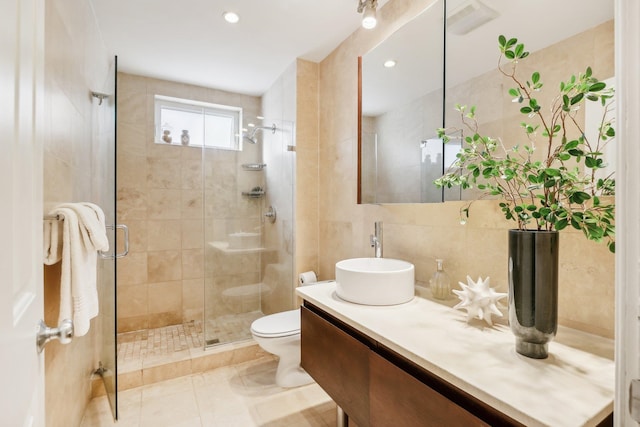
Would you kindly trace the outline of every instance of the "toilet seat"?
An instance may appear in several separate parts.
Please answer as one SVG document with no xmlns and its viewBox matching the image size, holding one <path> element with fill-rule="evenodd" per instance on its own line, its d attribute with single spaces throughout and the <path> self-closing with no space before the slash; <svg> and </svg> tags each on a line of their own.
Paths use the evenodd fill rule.
<svg viewBox="0 0 640 427">
<path fill-rule="evenodd" d="M 285 337 L 295 335 L 300 333 L 300 309 L 286 311 L 265 316 L 254 321 L 251 326 L 251 331 L 255 336 L 267 338 Z"/>
</svg>

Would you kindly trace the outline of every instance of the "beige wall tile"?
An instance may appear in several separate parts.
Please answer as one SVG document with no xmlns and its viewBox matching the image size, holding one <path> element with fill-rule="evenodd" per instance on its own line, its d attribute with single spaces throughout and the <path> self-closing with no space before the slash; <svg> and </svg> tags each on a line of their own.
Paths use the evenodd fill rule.
<svg viewBox="0 0 640 427">
<path fill-rule="evenodd" d="M 182 285 L 182 296 L 183 310 L 198 309 L 203 310 L 204 286 L 204 278 L 199 278 L 197 279 L 191 279 L 183 280 Z"/>
<path fill-rule="evenodd" d="M 122 154 L 118 156 L 117 175 L 118 181 L 122 187 L 133 188 L 143 190 L 147 189 L 147 173 L 146 156 L 133 154 Z"/>
<path fill-rule="evenodd" d="M 166 365 L 163 365 L 144 369 L 142 374 L 143 378 L 143 382 L 145 385 L 152 384 L 169 379 L 176 378 L 191 374 L 191 360 L 184 360 L 186 361 L 177 362 Z M 157 422 L 161 422 L 159 418 Z"/>
<path fill-rule="evenodd" d="M 129 230 L 129 248 L 130 252 L 147 252 L 148 232 L 147 222 L 142 220 L 127 220 L 126 224 Z M 123 251 L 124 238 L 119 233 L 118 238 L 118 253 Z"/>
<path fill-rule="evenodd" d="M 125 257 L 118 260 L 117 279 L 118 287 L 147 283 L 148 275 L 148 269 L 147 252 L 131 252 Z"/>
<path fill-rule="evenodd" d="M 148 328 L 158 328 L 171 325 L 175 325 L 183 322 L 182 315 L 182 310 L 178 310 L 180 311 L 175 311 L 159 313 L 155 313 L 148 316 Z"/>
<path fill-rule="evenodd" d="M 117 214 L 119 219 L 123 221 L 132 220 L 146 220 L 147 216 L 148 208 L 147 204 L 148 200 L 148 195 L 144 190 L 128 187 L 121 187 L 119 184 L 116 196 Z"/>
<path fill-rule="evenodd" d="M 233 353 L 230 351 L 224 351 L 220 352 L 205 354 L 199 357 L 195 357 L 191 359 L 192 365 L 192 371 L 195 373 L 200 372 L 204 372 L 230 365 L 232 360 Z"/>
<path fill-rule="evenodd" d="M 148 313 L 148 285 L 144 284 L 139 285 L 123 286 L 118 289 L 117 307 L 117 311 L 123 318 L 136 316 Z"/>
<path fill-rule="evenodd" d="M 148 192 L 148 219 L 162 220 L 179 219 L 181 218 L 181 205 L 179 201 L 181 200 L 181 191 L 172 189 L 150 189 Z"/>
<path fill-rule="evenodd" d="M 181 197 L 181 219 L 195 219 L 203 217 L 203 195 L 202 190 L 182 190 Z"/>
<path fill-rule="evenodd" d="M 184 279 L 196 279 L 204 277 L 204 254 L 202 249 L 191 249 L 187 250 L 182 250 L 182 269 L 183 273 L 182 275 Z"/>
<path fill-rule="evenodd" d="M 118 123 L 118 154 L 124 157 L 129 155 L 138 156 L 146 156 L 147 147 L 146 140 L 146 127 L 144 124 L 134 123 Z M 119 90 L 123 90 L 120 87 Z"/>
<path fill-rule="evenodd" d="M 117 329 L 118 333 L 130 332 L 135 331 L 147 329 L 149 326 L 148 320 L 148 316 L 145 310 L 145 314 L 138 315 L 131 317 L 127 317 L 119 316 L 117 322 Z"/>
<path fill-rule="evenodd" d="M 203 189 L 202 163 L 200 150 L 186 150 L 186 152 L 191 153 L 191 155 L 183 156 L 181 164 L 181 189 Z M 193 154 L 198 156 L 192 159 Z"/>
<path fill-rule="evenodd" d="M 172 158 L 161 158 L 151 157 L 146 159 L 148 172 L 147 177 L 147 182 L 148 188 L 157 189 L 177 189 L 181 188 L 181 167 L 180 162 Z"/>
<path fill-rule="evenodd" d="M 172 251 L 166 251 L 148 252 L 148 279 L 150 283 L 154 283 L 161 282 L 178 280 L 182 280 L 182 261 L 181 252 L 176 250 Z"/>
<path fill-rule="evenodd" d="M 164 220 L 160 221 L 147 221 L 148 237 L 147 251 L 175 250 L 180 250 L 182 245 L 182 232 L 181 228 L 182 222 L 179 220 Z"/>
<path fill-rule="evenodd" d="M 119 391 L 132 389 L 133 388 L 139 387 L 143 385 L 142 374 L 142 370 L 137 370 L 132 372 L 126 372 L 118 374 L 118 387 Z"/>
<path fill-rule="evenodd" d="M 175 281 L 171 282 L 152 283 L 148 285 L 148 310 L 149 314 L 153 314 L 167 312 L 174 312 L 182 309 L 182 281 Z"/>
<path fill-rule="evenodd" d="M 204 225 L 202 219 L 182 219 L 182 249 L 202 249 L 204 246 L 205 235 L 204 234 Z"/>
</svg>

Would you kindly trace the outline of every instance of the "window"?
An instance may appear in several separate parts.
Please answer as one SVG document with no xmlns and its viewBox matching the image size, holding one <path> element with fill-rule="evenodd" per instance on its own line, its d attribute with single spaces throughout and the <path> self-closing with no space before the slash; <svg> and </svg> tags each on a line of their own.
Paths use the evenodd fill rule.
<svg viewBox="0 0 640 427">
<path fill-rule="evenodd" d="M 242 121 L 242 108 L 155 95 L 155 142 L 161 144 L 200 146 L 232 150 L 241 150 L 240 125 Z"/>
</svg>

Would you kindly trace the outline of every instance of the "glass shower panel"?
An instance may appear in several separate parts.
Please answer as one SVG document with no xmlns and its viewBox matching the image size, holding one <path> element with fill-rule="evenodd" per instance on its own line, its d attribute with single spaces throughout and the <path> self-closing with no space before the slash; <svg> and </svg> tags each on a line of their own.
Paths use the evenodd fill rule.
<svg viewBox="0 0 640 427">
<path fill-rule="evenodd" d="M 265 177 L 266 185 L 266 193 L 263 205 L 263 212 L 267 212 L 271 206 L 276 212 L 276 220 L 272 222 L 265 217 L 263 224 L 264 241 L 266 250 L 262 258 L 261 268 L 264 286 L 261 296 L 261 310 L 264 315 L 290 310 L 294 307 L 294 229 L 295 222 L 293 197 L 295 185 L 295 177 L 293 165 L 295 164 L 295 129 L 293 121 L 275 120 L 277 132 L 265 134 L 263 150 L 264 161 L 267 165 Z"/>
<path fill-rule="evenodd" d="M 261 144 L 245 143 L 241 151 L 206 148 L 202 149 L 204 201 L 204 232 L 205 240 L 204 261 L 205 265 L 204 284 L 204 336 L 205 346 L 217 345 L 250 338 L 250 323 L 262 315 L 260 308 L 261 278 L 260 263 L 264 250 L 262 238 L 262 221 L 261 212 L 263 197 L 255 188 L 264 188 L 264 170 L 245 169 L 242 165 L 262 163 Z"/>
<path fill-rule="evenodd" d="M 108 226 L 117 224 L 115 204 L 116 198 L 115 164 L 116 154 L 116 93 L 117 57 L 110 64 L 107 81 L 101 92 L 108 96 L 102 99 L 94 98 L 92 107 L 93 129 L 92 140 L 95 148 L 101 152 L 97 158 L 101 160 L 94 167 L 94 194 L 96 194 L 96 203 L 101 206 L 105 214 L 105 222 Z M 116 293 L 116 261 L 114 256 L 107 258 L 99 258 L 98 265 L 98 282 L 101 320 L 100 335 L 101 344 L 100 348 L 98 372 L 101 374 L 114 418 L 117 418 L 117 406 L 116 313 L 115 309 Z M 116 230 L 107 229 L 107 234 L 109 238 L 110 254 L 118 253 Z"/>
<path fill-rule="evenodd" d="M 276 124 L 276 132 L 259 132 L 254 145 L 245 140 L 241 151 L 202 148 L 204 186 L 204 235 L 205 239 L 204 318 L 204 335 L 205 347 L 249 339 L 251 322 L 265 314 L 291 309 L 293 305 L 293 172 L 294 152 L 288 150 L 294 143 L 293 123 L 265 120 L 269 125 Z M 276 219 L 273 223 L 264 215 L 270 206 L 276 210 Z"/>
</svg>

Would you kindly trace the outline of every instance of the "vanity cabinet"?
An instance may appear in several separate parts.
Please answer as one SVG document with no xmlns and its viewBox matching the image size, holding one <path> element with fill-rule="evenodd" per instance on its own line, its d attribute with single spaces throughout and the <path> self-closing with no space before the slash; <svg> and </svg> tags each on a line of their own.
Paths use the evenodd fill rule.
<svg viewBox="0 0 640 427">
<path fill-rule="evenodd" d="M 336 318 L 305 301 L 301 311 L 301 358 L 303 367 L 359 427 L 384 427 L 396 425 L 406 427 L 422 427 L 451 425 L 478 426 L 523 426 L 514 420 L 498 412 L 400 356 Z"/>
<path fill-rule="evenodd" d="M 301 311 L 301 349 L 302 365 L 358 427 L 463 426 L 592 427 L 613 426 L 613 408 L 615 393 L 615 367 L 613 341 L 562 327 L 562 342 L 557 338 L 552 345 L 552 358 L 536 360 L 518 356 L 513 347 L 513 333 L 504 325 L 480 328 L 466 323 L 464 314 L 443 305 L 418 297 L 408 303 L 395 306 L 370 306 L 350 303 L 337 298 L 335 281 L 297 288 L 296 292 L 304 302 Z M 604 354 L 593 353 L 595 348 Z"/>
<path fill-rule="evenodd" d="M 302 366 L 314 379 L 332 398 L 359 427 L 364 427 L 370 425 L 369 385 L 369 347 L 374 341 L 361 340 L 328 322 L 307 308 L 301 307 L 301 352 Z"/>
</svg>

